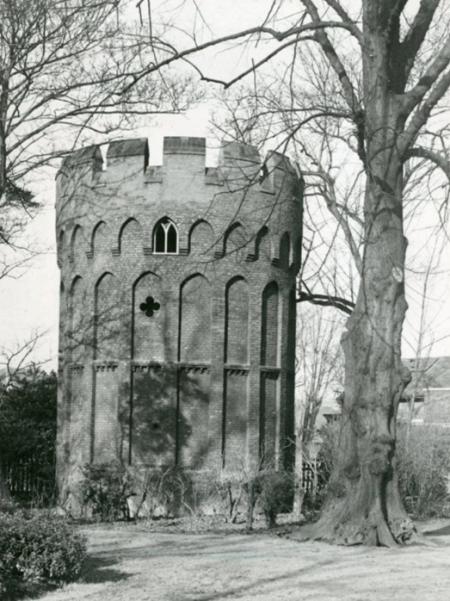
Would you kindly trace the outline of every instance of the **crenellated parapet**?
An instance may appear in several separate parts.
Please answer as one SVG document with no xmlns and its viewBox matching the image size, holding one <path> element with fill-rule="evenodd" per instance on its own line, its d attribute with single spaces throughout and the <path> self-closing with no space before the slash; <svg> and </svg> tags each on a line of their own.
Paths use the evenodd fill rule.
<svg viewBox="0 0 450 601">
<path fill-rule="evenodd" d="M 301 221 L 302 179 L 297 169 L 286 156 L 276 152 L 269 152 L 263 162 L 255 146 L 234 142 L 223 142 L 220 146 L 218 164 L 214 167 L 206 166 L 206 139 L 198 137 L 165 137 L 163 143 L 163 165 L 150 165 L 151 154 L 147 138 L 130 139 L 114 141 L 103 147 L 93 145 L 74 152 L 65 158 L 57 176 L 57 220 L 58 260 L 60 265 L 74 260 L 74 238 L 78 246 L 82 243 L 82 255 L 90 259 L 94 258 L 97 233 L 101 230 L 108 252 L 113 256 L 120 256 L 120 240 L 123 227 L 130 219 L 138 222 L 143 231 L 143 240 L 139 242 L 139 252 L 151 257 L 153 251 L 153 232 L 156 224 L 164 215 L 174 222 L 179 234 L 179 254 L 183 256 L 190 254 L 191 230 L 197 221 L 202 220 L 209 225 L 214 233 L 214 256 L 218 258 L 226 256 L 227 233 L 238 224 L 243 228 L 247 248 L 246 255 L 248 262 L 259 255 L 258 241 L 262 228 L 266 228 L 271 242 L 271 260 L 279 266 L 281 237 L 288 233 L 291 249 L 290 256 L 298 255 Z"/>
<path fill-rule="evenodd" d="M 82 181 L 86 184 L 97 185 L 117 184 L 118 180 L 133 178 L 136 184 L 163 184 L 165 178 L 171 178 L 176 171 L 187 179 L 194 177 L 198 180 L 202 177 L 204 185 L 228 186 L 231 190 L 243 185 L 251 186 L 265 193 L 277 194 L 283 186 L 289 187 L 296 186 L 301 178 L 298 170 L 285 155 L 275 152 L 269 152 L 263 161 L 256 147 L 238 142 L 222 142 L 219 151 L 219 158 L 217 167 L 206 166 L 206 139 L 199 137 L 165 137 L 163 141 L 163 165 L 150 165 L 151 154 L 147 138 L 118 140 L 105 145 L 106 151 L 102 152 L 100 145 L 93 145 L 73 152 L 65 158 L 57 175 L 57 179 L 62 187 L 71 181 L 76 183 Z"/>
</svg>

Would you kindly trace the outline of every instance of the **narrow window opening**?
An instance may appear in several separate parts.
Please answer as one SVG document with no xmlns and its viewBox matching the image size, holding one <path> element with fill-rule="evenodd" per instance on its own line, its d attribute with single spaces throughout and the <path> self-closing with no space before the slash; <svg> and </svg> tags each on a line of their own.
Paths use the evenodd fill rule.
<svg viewBox="0 0 450 601">
<path fill-rule="evenodd" d="M 155 252 L 160 253 L 164 253 L 165 251 L 165 232 L 162 224 L 159 224 L 156 230 L 155 237 Z"/>
<path fill-rule="evenodd" d="M 177 251 L 177 233 L 174 226 L 170 224 L 167 231 L 167 252 L 170 253 L 176 253 Z"/>
<path fill-rule="evenodd" d="M 177 254 L 178 250 L 178 234 L 175 225 L 167 217 L 158 223 L 155 229 L 154 236 L 154 253 L 161 254 Z"/>
</svg>

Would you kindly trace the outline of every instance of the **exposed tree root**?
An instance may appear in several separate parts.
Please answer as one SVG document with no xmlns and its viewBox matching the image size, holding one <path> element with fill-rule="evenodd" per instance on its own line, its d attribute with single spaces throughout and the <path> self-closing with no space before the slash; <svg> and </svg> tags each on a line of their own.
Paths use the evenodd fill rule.
<svg viewBox="0 0 450 601">
<path fill-rule="evenodd" d="M 324 511 L 323 515 L 317 523 L 310 526 L 308 530 L 304 533 L 309 540 L 320 540 L 339 545 L 357 545 L 393 547 L 406 544 L 417 539 L 417 531 L 411 519 L 403 511 L 387 521 L 382 512 L 376 507 L 371 510 L 367 516 L 356 513 L 351 514 L 346 507 L 340 504 Z"/>
</svg>

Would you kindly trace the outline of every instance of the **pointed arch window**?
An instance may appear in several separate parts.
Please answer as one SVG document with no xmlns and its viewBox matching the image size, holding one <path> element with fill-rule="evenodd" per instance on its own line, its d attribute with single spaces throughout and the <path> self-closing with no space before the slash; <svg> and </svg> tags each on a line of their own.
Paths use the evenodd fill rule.
<svg viewBox="0 0 450 601">
<path fill-rule="evenodd" d="M 168 218 L 164 218 L 159 221 L 155 228 L 153 238 L 153 252 L 156 254 L 178 254 L 178 233 L 175 224 Z"/>
</svg>

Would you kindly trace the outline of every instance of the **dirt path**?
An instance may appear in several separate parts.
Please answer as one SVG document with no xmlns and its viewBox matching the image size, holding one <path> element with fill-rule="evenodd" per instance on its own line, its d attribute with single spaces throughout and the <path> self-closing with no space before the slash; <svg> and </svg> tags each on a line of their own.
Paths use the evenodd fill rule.
<svg viewBox="0 0 450 601">
<path fill-rule="evenodd" d="M 247 535 L 233 534 L 172 534 L 148 532 L 142 526 L 96 527 L 88 529 L 91 558 L 82 581 L 39 598 L 46 601 L 216 601 L 232 599 L 266 601 L 344 601 L 450 601 L 450 526 L 429 525 L 428 545 L 424 546 L 415 545 L 400 550 L 335 547 L 320 543 L 301 543 L 264 534 Z"/>
</svg>

